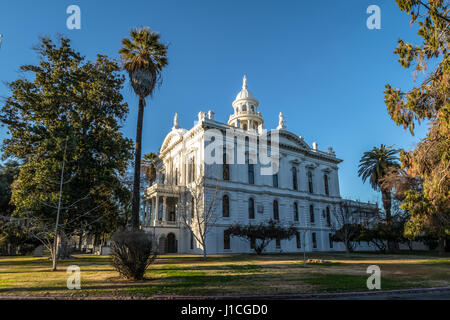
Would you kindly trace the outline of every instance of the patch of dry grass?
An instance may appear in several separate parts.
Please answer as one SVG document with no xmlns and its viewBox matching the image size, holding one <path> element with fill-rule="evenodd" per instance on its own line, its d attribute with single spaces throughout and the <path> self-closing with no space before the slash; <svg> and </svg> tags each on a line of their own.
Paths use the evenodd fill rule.
<svg viewBox="0 0 450 320">
<path fill-rule="evenodd" d="M 353 254 L 349 257 L 339 253 L 308 253 L 308 258 L 323 259 L 332 262 L 325 264 L 309 264 L 304 268 L 301 255 L 289 254 L 267 255 L 258 256 L 252 255 L 211 255 L 205 263 L 200 256 L 186 255 L 160 256 L 147 272 L 145 281 L 135 282 L 121 279 L 111 265 L 109 257 L 103 257 L 88 255 L 81 255 L 71 260 L 60 261 L 59 271 L 50 272 L 51 262 L 46 258 L 20 257 L 0 257 L 0 295 L 79 296 L 116 296 L 201 295 L 285 294 L 290 293 L 307 293 L 329 291 L 366 291 L 365 280 L 368 276 L 366 270 L 368 266 L 374 264 L 380 266 L 382 273 L 382 289 L 390 289 L 450 285 L 450 258 L 416 254 L 412 255 L 378 255 L 370 253 Z M 68 290 L 66 286 L 67 276 L 66 270 L 69 265 L 78 265 L 81 270 L 81 290 Z"/>
</svg>

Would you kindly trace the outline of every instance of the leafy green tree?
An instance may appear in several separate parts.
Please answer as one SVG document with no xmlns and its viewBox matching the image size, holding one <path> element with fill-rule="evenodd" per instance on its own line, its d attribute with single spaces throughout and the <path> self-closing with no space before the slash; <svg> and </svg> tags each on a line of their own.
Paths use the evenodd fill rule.
<svg viewBox="0 0 450 320">
<path fill-rule="evenodd" d="M 27 249 L 32 249 L 35 243 L 35 241 L 25 234 L 22 229 L 10 224 L 11 216 L 14 210 L 14 205 L 10 203 L 11 197 L 11 186 L 13 182 L 17 177 L 19 172 L 19 163 L 16 161 L 7 161 L 4 165 L 0 165 L 0 249 L 3 248 L 0 253 L 2 252 L 7 255 L 13 255 L 17 253 L 25 253 Z"/>
<path fill-rule="evenodd" d="M 424 190 L 413 190 L 407 191 L 402 207 L 410 212 L 411 216 L 405 231 L 411 235 L 416 236 L 426 233 L 439 238 L 439 250 L 443 253 L 445 237 L 450 234 L 450 103 L 449 99 L 450 87 L 450 57 L 448 49 L 450 38 L 449 2 L 442 0 L 431 0 L 427 1 L 413 0 L 396 0 L 400 9 L 411 16 L 411 22 L 419 24 L 418 35 L 422 38 L 422 43 L 418 45 L 406 42 L 399 38 L 394 54 L 399 55 L 399 63 L 405 68 L 413 68 L 416 75 L 423 75 L 424 80 L 408 91 L 394 88 L 388 84 L 385 91 L 385 101 L 389 115 L 396 124 L 402 126 L 413 134 L 415 123 L 422 121 L 429 121 L 430 126 L 427 135 L 417 146 L 414 150 L 402 153 L 401 158 L 402 165 L 412 177 L 420 177 Z"/>
<path fill-rule="evenodd" d="M 14 210 L 14 206 L 10 203 L 11 195 L 11 186 L 13 182 L 16 178 L 19 172 L 19 163 L 16 161 L 9 161 L 2 165 L 0 163 L 0 214 L 6 216 L 11 214 Z"/>
<path fill-rule="evenodd" d="M 15 157 L 23 162 L 19 175 L 12 185 L 11 203 L 15 206 L 13 216 L 29 218 L 48 226 L 56 224 L 56 209 L 59 197 L 59 183 L 62 171 L 64 179 L 61 202 L 62 206 L 60 225 L 65 233 L 77 230 L 95 233 L 113 232 L 119 222 L 121 205 L 129 198 L 129 193 L 118 177 L 124 173 L 132 156 L 132 141 L 123 137 L 120 122 L 125 120 L 129 108 L 120 93 L 125 79 L 120 73 L 120 67 L 116 62 L 103 55 L 97 55 L 95 62 L 88 61 L 71 48 L 69 39 L 60 36 L 58 45 L 48 38 L 42 38 L 37 49 L 40 61 L 38 65 L 24 65 L 19 69 L 32 77 L 21 78 L 9 84 L 11 92 L 0 112 L 0 121 L 8 127 L 9 137 L 3 141 L 4 158 Z M 48 230 L 50 238 L 53 231 Z"/>
<path fill-rule="evenodd" d="M 150 31 L 150 28 L 131 29 L 130 36 L 131 39 L 125 38 L 121 41 L 123 46 L 119 51 L 122 57 L 124 68 L 128 73 L 132 87 L 135 93 L 139 97 L 138 118 L 136 136 L 133 191 L 132 200 L 132 228 L 136 231 L 139 227 L 140 189 L 141 156 L 142 140 L 143 115 L 146 97 L 151 96 L 157 84 L 160 83 L 162 68 L 168 64 L 167 55 L 167 46 L 160 43 L 160 34 Z"/>
<path fill-rule="evenodd" d="M 373 189 L 377 191 L 381 191 L 383 206 L 386 216 L 386 221 L 391 221 L 391 204 L 392 200 L 391 193 L 391 189 L 387 188 L 381 184 L 381 179 L 386 176 L 390 168 L 397 167 L 399 166 L 397 155 L 398 151 L 382 144 L 379 148 L 375 147 L 371 150 L 364 153 L 360 161 L 358 174 L 364 182 L 368 179 Z"/>
</svg>

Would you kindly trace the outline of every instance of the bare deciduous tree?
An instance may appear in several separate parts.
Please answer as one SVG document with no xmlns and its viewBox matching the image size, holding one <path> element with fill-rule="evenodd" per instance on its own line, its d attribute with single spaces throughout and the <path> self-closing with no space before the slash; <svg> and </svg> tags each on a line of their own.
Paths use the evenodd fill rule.
<svg viewBox="0 0 450 320">
<path fill-rule="evenodd" d="M 188 185 L 187 192 L 179 198 L 182 198 L 181 204 L 183 208 L 180 211 L 180 220 L 185 227 L 190 231 L 192 235 L 200 245 L 203 252 L 203 260 L 207 261 L 207 235 L 210 231 L 212 226 L 216 223 L 218 216 L 214 213 L 217 205 L 217 197 L 219 189 L 217 179 L 215 184 L 211 185 L 210 182 L 211 179 L 201 174 L 198 178 Z"/>
<path fill-rule="evenodd" d="M 350 205 L 347 201 L 343 201 L 340 206 L 336 209 L 332 210 L 333 216 L 334 218 L 331 222 L 330 226 L 334 233 L 334 240 L 340 241 L 344 243 L 346 250 L 346 254 L 349 255 L 354 249 L 356 244 L 355 239 L 358 235 L 360 231 L 362 225 L 366 226 L 371 224 L 376 217 L 366 217 L 366 221 L 358 221 L 358 217 L 357 214 L 363 212 L 360 202 L 355 202 L 355 205 Z"/>
</svg>

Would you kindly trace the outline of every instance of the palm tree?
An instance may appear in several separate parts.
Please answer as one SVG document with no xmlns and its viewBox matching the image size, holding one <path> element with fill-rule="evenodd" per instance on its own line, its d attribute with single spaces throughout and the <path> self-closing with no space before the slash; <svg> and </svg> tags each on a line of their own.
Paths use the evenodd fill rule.
<svg viewBox="0 0 450 320">
<path fill-rule="evenodd" d="M 145 104 L 145 98 L 152 95 L 156 85 L 160 83 L 162 68 L 168 64 L 167 57 L 167 46 L 160 43 L 160 35 L 146 27 L 138 29 L 135 28 L 130 31 L 130 39 L 126 38 L 122 39 L 122 43 L 123 47 L 119 50 L 119 54 L 121 54 L 124 68 L 128 73 L 132 87 L 135 93 L 139 98 L 138 118 L 136 136 L 135 160 L 133 189 L 132 202 L 132 215 L 131 219 L 133 231 L 139 229 L 140 185 L 141 155 L 141 150 L 143 119 L 143 115 Z"/>
<path fill-rule="evenodd" d="M 392 146 L 388 147 L 382 144 L 381 144 L 380 148 L 375 147 L 371 150 L 364 153 L 360 161 L 358 173 L 358 176 L 362 178 L 364 183 L 368 178 L 371 185 L 374 190 L 381 191 L 383 205 L 386 215 L 386 220 L 389 224 L 391 220 L 391 189 L 386 187 L 386 185 L 382 183 L 381 179 L 389 173 L 391 168 L 398 168 L 399 166 L 397 154 L 398 150 L 392 148 Z"/>
<path fill-rule="evenodd" d="M 158 156 L 155 153 L 151 152 L 149 153 L 144 155 L 143 157 L 143 161 L 142 170 L 148 183 L 151 185 L 155 182 L 156 178 L 156 171 L 155 162 Z"/>
</svg>

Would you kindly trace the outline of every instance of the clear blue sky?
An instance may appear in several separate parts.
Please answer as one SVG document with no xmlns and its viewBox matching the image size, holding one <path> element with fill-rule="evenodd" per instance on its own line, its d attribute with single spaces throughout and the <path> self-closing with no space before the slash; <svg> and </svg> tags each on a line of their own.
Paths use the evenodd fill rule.
<svg viewBox="0 0 450 320">
<path fill-rule="evenodd" d="M 340 164 L 340 187 L 342 196 L 367 201 L 379 201 L 380 196 L 357 177 L 357 166 L 362 153 L 381 143 L 411 149 L 426 133 L 425 125 L 418 129 L 415 137 L 394 124 L 387 114 L 383 96 L 384 84 L 391 83 L 394 87 L 409 88 L 413 85 L 412 71 L 402 69 L 393 53 L 398 37 L 411 41 L 418 41 L 415 27 L 409 25 L 409 17 L 399 10 L 394 0 L 288 1 L 234 0 L 150 1 L 146 0 L 110 1 L 44 0 L 40 1 L 2 0 L 0 4 L 0 33 L 3 37 L 0 53 L 0 81 L 11 81 L 17 78 L 20 65 L 37 62 L 36 55 L 30 48 L 38 42 L 38 36 L 62 34 L 71 38 L 73 47 L 91 60 L 98 52 L 117 59 L 121 41 L 133 26 L 148 26 L 161 33 L 163 41 L 169 43 L 169 65 L 163 74 L 164 83 L 148 103 L 144 117 L 143 152 L 156 151 L 171 128 L 174 113 L 178 112 L 181 127 L 190 128 L 200 111 L 215 110 L 217 120 L 226 122 L 232 110 L 231 103 L 240 89 L 243 74 L 247 74 L 249 89 L 260 102 L 260 110 L 264 116 L 267 128 L 275 128 L 280 110 L 285 116 L 287 129 L 304 137 L 307 143 L 318 142 L 319 149 L 324 150 L 330 145 L 344 162 Z M 134 139 L 136 122 L 137 99 L 127 84 L 123 91 L 125 101 L 130 104 L 130 115 L 122 127 L 125 135 Z M 66 9 L 71 3 L 81 7 L 81 30 L 68 30 L 66 26 Z M 370 30 L 366 27 L 367 7 L 374 4 L 381 8 L 381 30 Z M 4 83 L 0 83 L 0 96 L 5 97 L 10 93 Z M 0 131 L 1 140 L 5 137 L 7 131 L 3 127 Z"/>
</svg>

